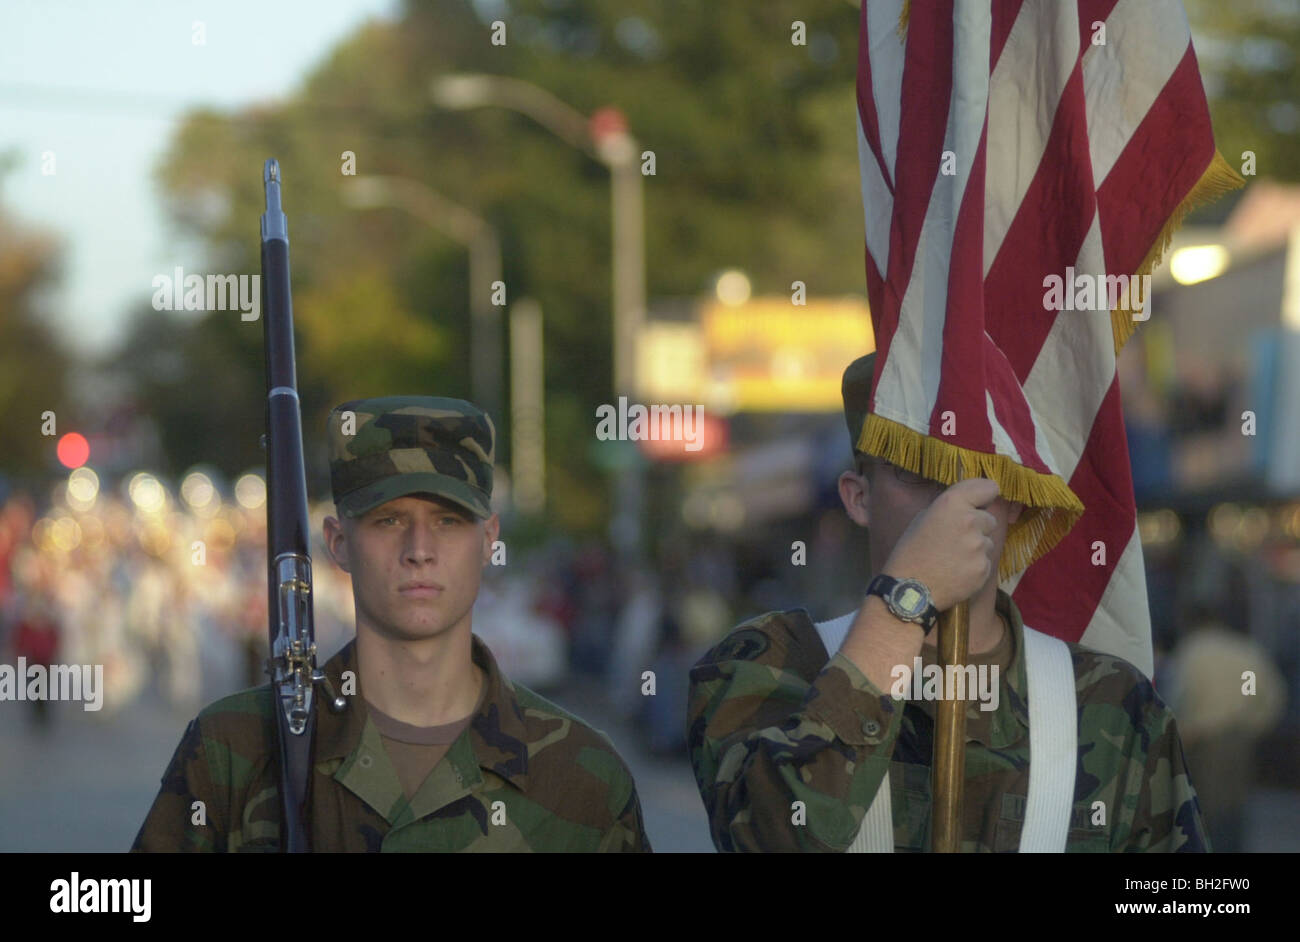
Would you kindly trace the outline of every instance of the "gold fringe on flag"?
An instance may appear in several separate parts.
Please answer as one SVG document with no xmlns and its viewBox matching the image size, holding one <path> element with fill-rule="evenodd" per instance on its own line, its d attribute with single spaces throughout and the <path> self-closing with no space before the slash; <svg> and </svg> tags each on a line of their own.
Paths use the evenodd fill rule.
<svg viewBox="0 0 1300 942">
<path fill-rule="evenodd" d="M 986 477 L 997 482 L 1003 499 L 1026 506 L 1016 523 L 1010 524 L 999 564 L 998 581 L 1003 581 L 1028 566 L 1051 550 L 1069 531 L 1082 514 L 1084 506 L 1065 481 L 1055 474 L 1044 474 L 1025 468 L 1006 456 L 975 451 L 924 435 L 900 423 L 869 413 L 857 445 L 859 451 L 878 456 L 897 466 L 946 484 L 957 482 L 959 464 L 963 477 Z"/>
<path fill-rule="evenodd" d="M 1227 162 L 1216 148 L 1210 163 L 1198 181 L 1165 222 L 1135 275 L 1131 276 L 1130 281 L 1152 273 L 1159 264 L 1175 233 L 1192 210 L 1216 200 L 1227 193 L 1244 185 L 1245 181 Z M 1136 331 L 1140 321 L 1133 319 L 1130 288 L 1128 296 L 1110 313 L 1116 357 Z M 1150 299 L 1145 297 L 1145 302 L 1149 305 Z"/>
<path fill-rule="evenodd" d="M 910 16 L 910 4 L 911 0 L 904 0 L 900 13 L 897 29 L 897 34 L 901 42 L 905 40 L 907 27 Z"/>
</svg>

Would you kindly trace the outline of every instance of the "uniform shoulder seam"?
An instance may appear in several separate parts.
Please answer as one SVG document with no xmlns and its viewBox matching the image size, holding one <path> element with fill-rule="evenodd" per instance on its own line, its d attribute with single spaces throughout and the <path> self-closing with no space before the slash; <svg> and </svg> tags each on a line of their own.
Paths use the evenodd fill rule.
<svg viewBox="0 0 1300 942">
<path fill-rule="evenodd" d="M 1142 682 L 1151 683 L 1148 677 L 1134 664 L 1121 656 L 1108 653 L 1078 642 L 1066 642 L 1072 656 L 1078 655 L 1082 661 L 1084 671 L 1106 661 L 1112 662 L 1124 672 L 1131 675 L 1136 682 Z"/>
<path fill-rule="evenodd" d="M 1077 642 L 1067 642 L 1075 668 L 1076 684 L 1092 672 L 1104 667 L 1109 667 L 1110 671 L 1123 677 L 1124 697 L 1129 698 L 1136 696 L 1135 702 L 1141 704 L 1144 711 L 1153 711 L 1157 713 L 1169 712 L 1169 708 L 1157 690 L 1152 680 L 1135 665 L 1123 657 L 1105 652 Z M 1076 688 L 1080 694 L 1105 686 L 1109 682 L 1115 684 L 1115 677 L 1100 676 L 1085 687 Z"/>
<path fill-rule="evenodd" d="M 571 736 L 576 729 L 582 738 L 590 741 L 582 744 L 602 749 L 612 755 L 618 760 L 627 776 L 631 778 L 630 769 L 615 745 L 609 735 L 575 714 L 561 707 L 522 684 L 513 682 L 519 704 L 526 709 L 540 710 L 556 717 L 568 720 L 572 725 Z"/>
<path fill-rule="evenodd" d="M 548 711 L 569 719 L 578 720 L 576 716 L 523 684 L 511 681 L 517 699 L 525 706 Z"/>
<path fill-rule="evenodd" d="M 736 626 L 721 640 L 743 630 L 756 630 L 766 635 L 775 643 L 786 649 L 805 639 L 800 636 L 808 630 L 815 632 L 815 622 L 808 611 L 802 608 L 771 611 L 750 619 Z"/>
</svg>

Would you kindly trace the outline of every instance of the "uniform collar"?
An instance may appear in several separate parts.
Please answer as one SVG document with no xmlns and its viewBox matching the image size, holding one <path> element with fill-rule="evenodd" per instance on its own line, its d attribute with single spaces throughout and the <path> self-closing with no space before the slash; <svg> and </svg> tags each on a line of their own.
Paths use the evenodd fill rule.
<svg viewBox="0 0 1300 942">
<path fill-rule="evenodd" d="M 1025 629 L 1019 609 L 1008 594 L 999 588 L 997 592 L 996 608 L 1006 620 L 1013 634 L 1014 649 L 1007 676 L 1000 679 L 1002 686 L 1000 707 L 1006 705 L 1020 730 L 1016 731 L 1008 729 L 1008 734 L 1014 733 L 1014 737 L 1005 742 L 989 743 L 995 748 L 1003 748 L 1018 742 L 1029 729 L 1027 682 L 1025 662 Z"/>
<path fill-rule="evenodd" d="M 479 709 L 466 731 L 477 768 L 486 769 L 526 791 L 528 763 L 527 730 L 523 712 L 512 683 L 500 670 L 490 650 L 476 635 L 472 635 L 471 647 L 473 661 L 484 671 L 486 687 Z M 368 733 L 367 726 L 373 727 L 363 698 L 354 637 L 321 668 L 339 693 L 343 693 L 349 705 L 344 712 L 336 715 L 328 710 L 319 687 L 316 696 L 316 762 L 354 758 L 367 736 L 378 742 L 377 728 Z M 352 682 L 345 686 L 343 674 L 351 671 Z"/>
<path fill-rule="evenodd" d="M 1004 618 L 1012 633 L 1014 650 L 1007 670 L 999 673 L 999 703 L 995 711 L 982 711 L 978 702 L 969 703 L 967 710 L 967 738 L 978 741 L 993 749 L 1009 748 L 1020 742 L 1028 732 L 1029 726 L 1027 699 L 1027 684 L 1024 651 L 1024 626 L 1019 610 L 1008 594 L 999 588 L 996 595 L 995 608 Z M 933 719 L 936 715 L 935 704 L 930 701 L 918 701 L 913 704 Z"/>
</svg>

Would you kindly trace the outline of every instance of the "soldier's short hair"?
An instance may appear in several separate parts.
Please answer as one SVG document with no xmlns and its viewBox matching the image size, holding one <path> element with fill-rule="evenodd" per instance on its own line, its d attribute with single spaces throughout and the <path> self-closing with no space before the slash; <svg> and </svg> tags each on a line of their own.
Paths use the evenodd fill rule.
<svg viewBox="0 0 1300 942">
<path fill-rule="evenodd" d="M 866 478 L 868 482 L 874 484 L 875 475 L 880 465 L 880 459 L 855 449 L 853 453 L 854 459 L 854 468 L 856 473 Z"/>
</svg>

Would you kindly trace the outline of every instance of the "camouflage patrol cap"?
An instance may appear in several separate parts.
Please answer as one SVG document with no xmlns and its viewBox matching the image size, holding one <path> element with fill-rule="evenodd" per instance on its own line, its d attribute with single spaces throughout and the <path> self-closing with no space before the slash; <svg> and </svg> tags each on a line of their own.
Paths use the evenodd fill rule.
<svg viewBox="0 0 1300 942">
<path fill-rule="evenodd" d="M 844 414 L 849 433 L 851 450 L 857 452 L 858 444 L 870 410 L 870 400 L 876 353 L 874 352 L 855 360 L 846 368 L 842 380 L 842 396 L 844 407 Z"/>
<path fill-rule="evenodd" d="M 330 412 L 327 429 L 330 446 L 331 485 L 335 504 L 341 516 L 356 517 L 394 498 L 423 492 L 450 500 L 481 518 L 490 518 L 495 434 L 493 423 L 487 414 L 469 402 L 457 399 L 425 396 L 393 396 L 344 402 Z M 353 421 L 345 422 L 348 413 L 355 415 Z"/>
</svg>

